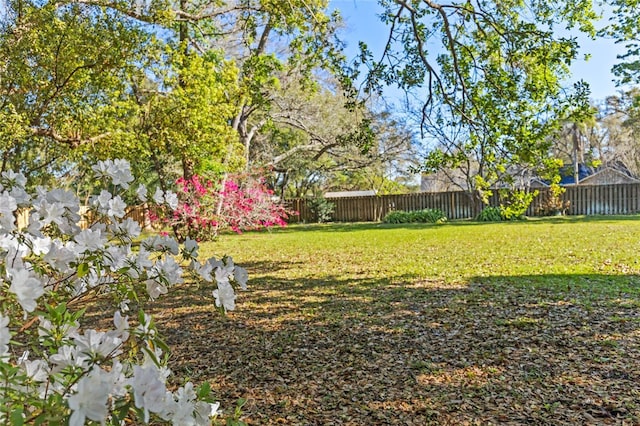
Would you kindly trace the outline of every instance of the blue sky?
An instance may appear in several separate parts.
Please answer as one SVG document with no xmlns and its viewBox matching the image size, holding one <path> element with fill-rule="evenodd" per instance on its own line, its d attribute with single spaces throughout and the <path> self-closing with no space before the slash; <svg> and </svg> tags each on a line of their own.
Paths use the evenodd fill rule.
<svg viewBox="0 0 640 426">
<path fill-rule="evenodd" d="M 377 16 L 381 9 L 376 0 L 330 0 L 330 7 L 341 11 L 346 27 L 342 32 L 342 38 L 348 43 L 348 54 L 355 54 L 360 40 L 366 42 L 374 54 L 381 52 L 388 34 L 387 29 L 380 21 Z M 579 60 L 572 65 L 573 81 L 582 79 L 589 83 L 592 93 L 591 98 L 596 101 L 602 100 L 607 96 L 615 94 L 618 90 L 613 81 L 614 77 L 611 72 L 612 67 L 617 61 L 617 55 L 624 53 L 622 46 L 614 44 L 611 40 L 600 40 L 593 41 L 581 36 L 578 40 L 582 54 L 591 54 L 589 61 Z"/>
</svg>

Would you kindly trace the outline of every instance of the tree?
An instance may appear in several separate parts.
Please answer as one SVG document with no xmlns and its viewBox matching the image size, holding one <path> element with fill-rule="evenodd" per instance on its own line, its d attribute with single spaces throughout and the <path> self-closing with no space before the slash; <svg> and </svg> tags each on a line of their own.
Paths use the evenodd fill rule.
<svg viewBox="0 0 640 426">
<path fill-rule="evenodd" d="M 640 175 L 640 94 L 637 88 L 622 92 L 617 95 L 608 97 L 599 109 L 596 129 L 591 132 L 596 137 L 588 138 L 595 156 L 604 164 L 614 166 L 621 165 L 636 175 Z"/>
<path fill-rule="evenodd" d="M 578 115 L 586 103 L 588 89 L 580 83 L 569 96 L 562 88 L 563 78 L 568 75 L 568 66 L 578 53 L 578 45 L 574 38 L 558 37 L 553 30 L 560 25 L 594 34 L 592 20 L 596 17 L 590 2 L 572 1 L 559 3 L 516 0 L 498 3 L 484 0 L 441 3 L 430 1 L 412 3 L 400 1 L 384 3 L 383 21 L 390 25 L 389 38 L 381 59 L 375 61 L 364 45 L 360 61 L 369 65 L 365 89 L 370 92 L 380 90 L 380 83 L 395 84 L 413 94 L 412 109 L 419 117 L 424 136 L 431 137 L 440 147 L 428 158 L 426 170 L 455 167 L 465 163 L 472 172 L 469 182 L 473 199 L 481 200 L 485 191 L 512 167 L 523 164 L 539 166 L 548 151 L 548 137 L 569 114 Z M 443 127 L 452 129 L 451 134 L 443 138 Z"/>
<path fill-rule="evenodd" d="M 173 48 L 167 64 L 161 64 L 155 79 L 145 78 L 141 85 L 133 84 L 133 92 L 138 108 L 138 122 L 132 127 L 143 158 L 151 158 L 151 167 L 160 176 L 172 176 L 177 161 L 183 178 L 188 180 L 196 174 L 205 172 L 220 174 L 229 169 L 240 169 L 243 164 L 243 151 L 238 142 L 238 137 L 229 124 L 236 111 L 234 100 L 238 93 L 236 82 L 237 70 L 232 63 L 224 60 L 215 52 L 211 51 L 204 55 L 190 53 L 184 54 L 177 48 Z M 163 158 L 173 158 L 174 162 L 164 162 Z"/>
<path fill-rule="evenodd" d="M 391 184 L 389 176 L 406 173 L 413 146 L 413 136 L 404 123 L 399 122 L 388 112 L 375 113 L 372 107 L 361 105 L 351 108 L 347 107 L 348 97 L 338 86 L 325 83 L 324 88 L 310 93 L 300 88 L 295 79 L 273 102 L 274 108 L 267 132 L 256 138 L 251 161 L 257 164 L 267 164 L 275 173 L 274 185 L 282 197 L 288 196 L 301 197 L 329 190 L 370 189 L 380 189 Z"/>
<path fill-rule="evenodd" d="M 613 67 L 614 74 L 619 78 L 618 85 L 630 84 L 637 84 L 640 80 L 640 38 L 639 34 L 640 10 L 640 2 L 636 0 L 612 0 L 607 2 L 613 9 L 609 21 L 611 23 L 600 31 L 600 35 L 612 37 L 617 43 L 622 44 L 626 47 L 627 52 L 620 57 L 621 61 Z"/>
<path fill-rule="evenodd" d="M 137 26 L 124 23 L 108 11 L 79 4 L 40 3 L 23 0 L 6 1 L 0 21 L 0 110 L 9 120 L 2 120 L 0 133 L 13 135 L 3 139 L 0 148 L 3 170 L 12 169 L 21 171 L 34 183 L 45 182 L 55 169 L 58 176 L 67 169 L 72 162 L 81 158 L 81 148 L 102 143 L 122 130 L 122 124 L 131 106 L 126 91 L 126 76 L 132 74 L 151 49 L 152 37 Z"/>
<path fill-rule="evenodd" d="M 184 177 L 208 168 L 215 173 L 241 168 L 243 153 L 238 141 L 245 147 L 247 159 L 253 138 L 268 120 L 273 97 L 280 89 L 279 76 L 294 72 L 308 88 L 314 87 L 314 69 L 321 68 L 336 70 L 340 60 L 339 47 L 331 36 L 339 17 L 325 14 L 326 2 L 257 1 L 195 2 L 184 0 L 173 3 L 154 1 L 137 3 L 99 0 L 73 0 L 58 2 L 35 2 L 16 0 L 9 1 L 0 23 L 0 61 L 0 110 L 5 118 L 3 133 L 13 135 L 1 148 L 5 167 L 23 170 L 33 182 L 63 176 L 73 163 L 81 166 L 90 157 L 124 156 L 135 161 L 136 167 L 147 170 L 156 169 L 159 175 L 180 170 Z M 23 132 L 13 131 L 18 124 Z"/>
</svg>

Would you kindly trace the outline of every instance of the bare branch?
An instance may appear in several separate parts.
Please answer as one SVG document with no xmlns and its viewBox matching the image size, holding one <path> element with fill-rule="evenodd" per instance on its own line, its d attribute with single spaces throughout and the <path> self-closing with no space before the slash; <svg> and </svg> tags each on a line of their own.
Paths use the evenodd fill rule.
<svg viewBox="0 0 640 426">
<path fill-rule="evenodd" d="M 91 137 L 85 138 L 79 137 L 65 137 L 61 135 L 53 129 L 49 128 L 48 129 L 42 128 L 34 128 L 31 130 L 33 136 L 46 137 L 50 138 L 57 142 L 65 144 L 72 148 L 76 148 L 82 145 L 94 143 L 98 141 L 106 138 L 111 136 L 113 134 L 111 132 L 107 132 Z"/>
</svg>

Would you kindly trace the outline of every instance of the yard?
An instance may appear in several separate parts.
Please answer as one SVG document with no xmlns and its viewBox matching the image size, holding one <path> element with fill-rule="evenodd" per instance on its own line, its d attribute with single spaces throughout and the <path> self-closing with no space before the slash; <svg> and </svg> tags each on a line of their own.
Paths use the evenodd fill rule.
<svg viewBox="0 0 640 426">
<path fill-rule="evenodd" d="M 209 298 L 200 298 L 201 291 L 184 286 L 152 306 L 173 353 L 170 365 L 177 376 L 210 381 L 226 412 L 231 414 L 238 398 L 246 399 L 240 418 L 248 424 L 350 425 L 379 424 L 423 425 L 506 424 L 640 424 L 640 217 L 539 219 L 513 223 L 457 223 L 429 226 L 362 224 L 300 225 L 274 231 L 223 236 L 219 242 L 203 245 L 202 255 L 229 255 L 250 271 L 250 289 L 239 295 L 237 310 L 224 317 L 215 314 Z"/>
</svg>

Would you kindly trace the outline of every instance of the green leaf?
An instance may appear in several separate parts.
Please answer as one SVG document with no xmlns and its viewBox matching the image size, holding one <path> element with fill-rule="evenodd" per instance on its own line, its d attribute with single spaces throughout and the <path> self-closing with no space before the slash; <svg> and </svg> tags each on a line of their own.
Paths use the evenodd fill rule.
<svg viewBox="0 0 640 426">
<path fill-rule="evenodd" d="M 77 274 L 78 278 L 81 278 L 85 276 L 89 273 L 89 265 L 86 263 L 82 263 L 78 265 L 77 270 Z"/>
<path fill-rule="evenodd" d="M 22 408 L 16 408 L 15 410 L 11 412 L 10 417 L 10 423 L 14 426 L 20 426 L 24 424 L 24 419 L 23 412 Z"/>
<path fill-rule="evenodd" d="M 199 387 L 197 391 L 198 400 L 199 399 L 204 399 L 208 397 L 210 395 L 211 391 L 211 387 L 209 383 L 209 382 L 204 381 Z"/>
</svg>

